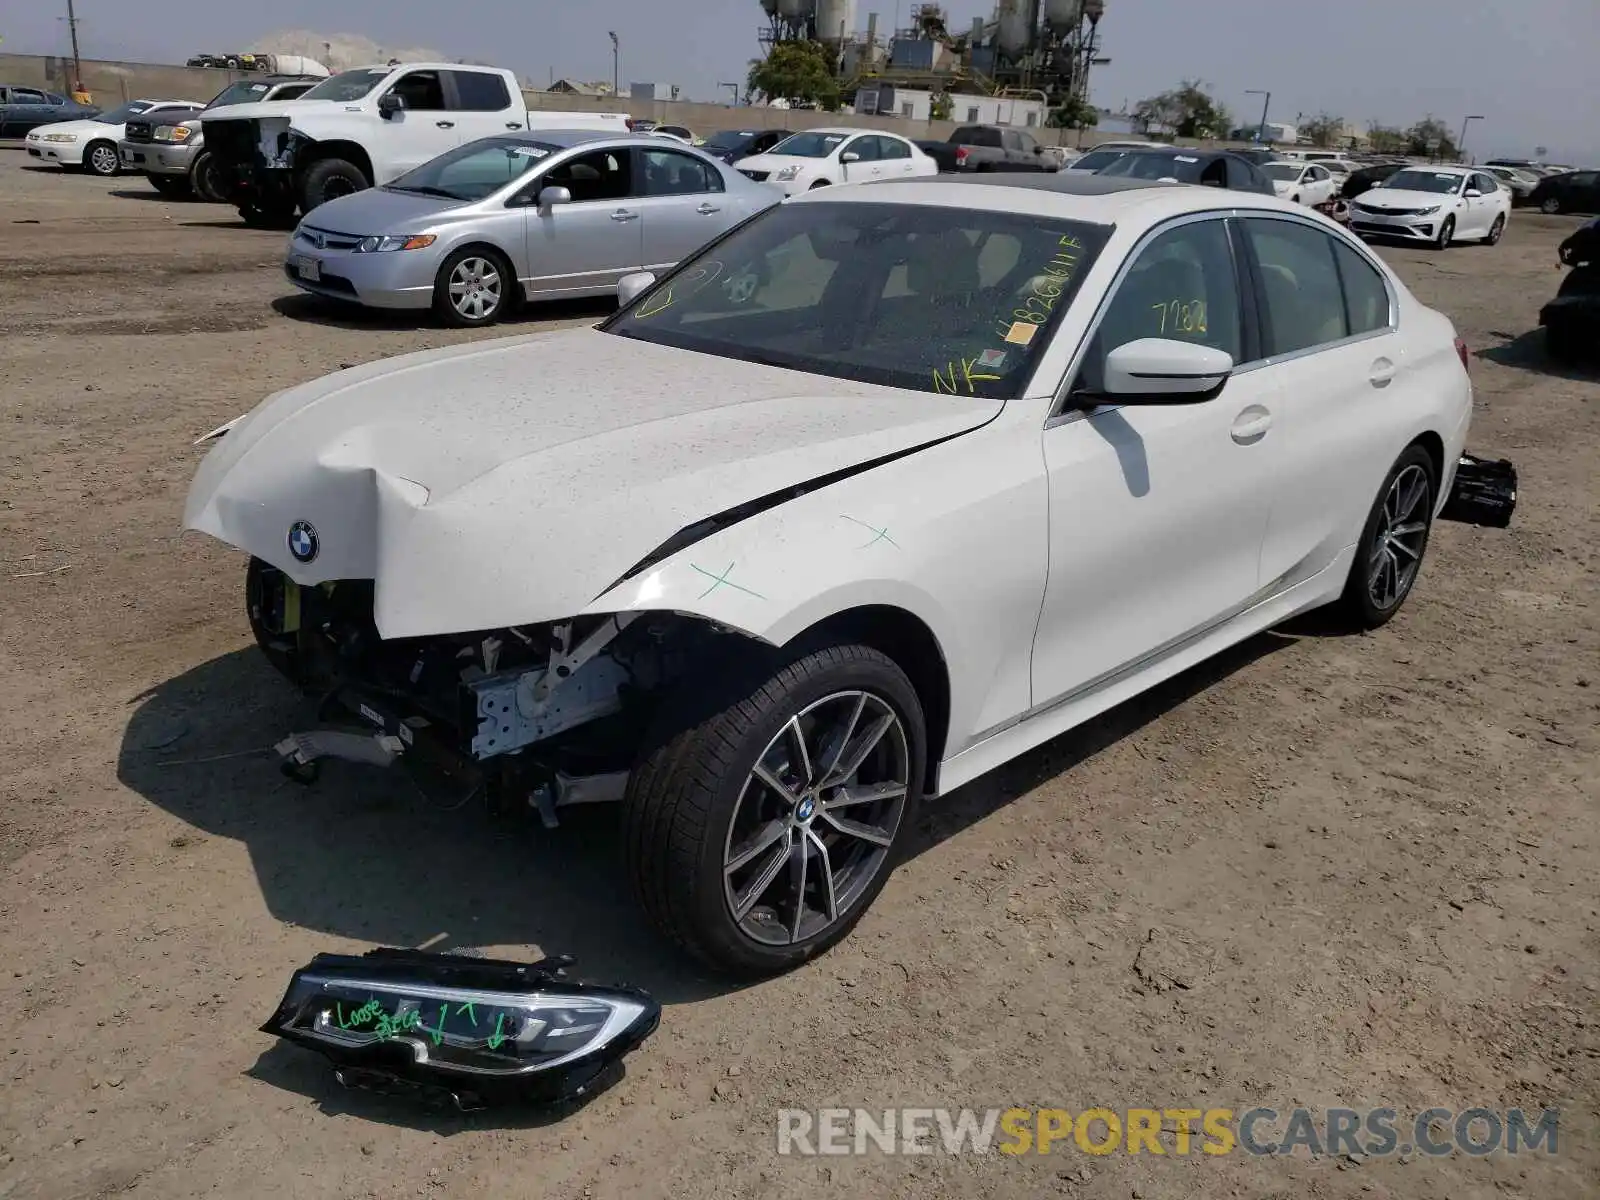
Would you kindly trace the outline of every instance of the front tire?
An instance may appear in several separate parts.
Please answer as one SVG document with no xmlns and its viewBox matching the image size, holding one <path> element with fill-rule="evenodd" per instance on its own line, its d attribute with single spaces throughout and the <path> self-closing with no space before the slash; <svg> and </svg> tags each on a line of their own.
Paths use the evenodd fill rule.
<svg viewBox="0 0 1600 1200">
<path fill-rule="evenodd" d="M 371 183 L 360 167 L 344 159 L 329 157 L 315 161 L 303 174 L 300 189 L 300 211 L 308 214 L 318 206 L 331 200 L 369 188 Z"/>
<path fill-rule="evenodd" d="M 202 151 L 191 166 L 189 175 L 190 187 L 199 200 L 209 203 L 220 203 L 226 200 L 222 192 L 214 158 L 209 151 Z"/>
<path fill-rule="evenodd" d="M 170 175 L 157 175 L 153 174 L 148 176 L 153 187 L 164 199 L 179 200 L 189 199 L 192 195 L 188 178 Z"/>
<path fill-rule="evenodd" d="M 1562 207 L 1560 197 L 1551 195 L 1545 198 L 1540 205 L 1540 211 L 1547 215 L 1557 215 L 1562 211 Z"/>
<path fill-rule="evenodd" d="M 910 833 L 923 783 L 927 741 L 923 712 L 916 692 L 900 667 L 873 647 L 833 644 L 760 665 L 749 661 L 694 685 L 663 707 L 668 723 L 653 733 L 631 774 L 623 812 L 626 867 L 643 911 L 665 936 L 716 971 L 745 979 L 777 974 L 820 954 L 849 933 L 887 881 Z"/>
<path fill-rule="evenodd" d="M 1456 224 L 1454 215 L 1446 217 L 1434 242 L 1434 249 L 1442 251 L 1448 249 L 1453 240 Z"/>
<path fill-rule="evenodd" d="M 457 327 L 479 327 L 494 324 L 509 311 L 517 284 L 514 272 L 505 257 L 496 251 L 483 247 L 467 247 L 448 256 L 436 275 L 433 307 L 440 320 Z"/>
<path fill-rule="evenodd" d="M 86 172 L 104 178 L 116 177 L 120 172 L 120 159 L 118 150 L 115 144 L 102 140 L 90 143 L 85 149 L 82 161 L 83 168 Z"/>
<path fill-rule="evenodd" d="M 1339 603 L 1345 617 L 1356 629 L 1369 630 L 1383 626 L 1399 611 L 1413 587 L 1425 555 L 1436 505 L 1437 473 L 1432 459 L 1420 445 L 1412 445 L 1402 454 L 1384 480 L 1359 539 L 1356 557 Z"/>
</svg>

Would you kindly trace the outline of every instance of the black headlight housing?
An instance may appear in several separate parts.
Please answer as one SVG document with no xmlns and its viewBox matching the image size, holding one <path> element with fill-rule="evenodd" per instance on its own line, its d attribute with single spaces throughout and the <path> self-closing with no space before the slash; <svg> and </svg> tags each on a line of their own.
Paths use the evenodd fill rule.
<svg viewBox="0 0 1600 1200">
<path fill-rule="evenodd" d="M 462 1110 L 507 1103 L 551 1104 L 579 1099 L 658 1027 L 661 1007 L 646 993 L 632 988 L 595 986 L 566 978 L 567 958 L 528 963 L 384 948 L 359 956 L 320 954 L 294 974 L 274 1015 L 261 1029 L 325 1055 L 336 1064 L 341 1082 L 387 1090 L 414 1090 L 447 1098 Z"/>
</svg>

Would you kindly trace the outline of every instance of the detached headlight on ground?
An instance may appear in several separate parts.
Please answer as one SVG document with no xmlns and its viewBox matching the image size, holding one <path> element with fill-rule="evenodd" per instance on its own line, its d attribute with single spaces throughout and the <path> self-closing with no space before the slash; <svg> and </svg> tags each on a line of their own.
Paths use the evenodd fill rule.
<svg viewBox="0 0 1600 1200">
<path fill-rule="evenodd" d="M 528 964 L 385 948 L 362 956 L 320 955 L 296 972 L 276 1012 L 262 1029 L 327 1055 L 339 1068 L 339 1081 L 355 1086 L 402 1087 L 449 1096 L 459 1108 L 473 1108 L 497 1101 L 555 1102 L 580 1096 L 657 1028 L 660 1006 L 643 991 L 581 984 L 564 978 L 564 959 Z"/>
<path fill-rule="evenodd" d="M 187 141 L 193 131 L 185 126 L 157 126 L 152 135 L 154 140 L 158 142 L 179 143 Z"/>
<path fill-rule="evenodd" d="M 431 246 L 436 240 L 436 235 L 387 235 L 364 237 L 355 248 L 356 253 L 366 253 L 421 249 Z"/>
</svg>

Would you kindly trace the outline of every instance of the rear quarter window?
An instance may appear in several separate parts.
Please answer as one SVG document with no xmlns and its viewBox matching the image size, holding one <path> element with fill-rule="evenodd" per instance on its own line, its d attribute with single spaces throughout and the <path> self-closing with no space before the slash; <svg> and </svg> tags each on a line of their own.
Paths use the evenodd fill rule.
<svg viewBox="0 0 1600 1200">
<path fill-rule="evenodd" d="M 503 77 L 485 72 L 453 71 L 452 75 L 456 86 L 458 107 L 465 111 L 500 111 L 510 106 L 511 99 Z"/>
</svg>

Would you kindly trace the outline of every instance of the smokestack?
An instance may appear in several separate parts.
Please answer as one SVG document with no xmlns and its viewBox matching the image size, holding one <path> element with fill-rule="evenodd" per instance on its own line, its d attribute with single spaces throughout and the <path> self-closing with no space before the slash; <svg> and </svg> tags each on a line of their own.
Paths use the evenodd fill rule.
<svg viewBox="0 0 1600 1200">
<path fill-rule="evenodd" d="M 973 18 L 969 42 L 970 45 L 975 46 L 981 43 L 983 36 L 984 24 L 984 20 L 981 16 Z"/>
<path fill-rule="evenodd" d="M 866 42 L 868 49 L 868 62 L 872 62 L 872 52 L 876 46 L 876 32 L 878 17 L 876 11 L 868 14 L 866 33 Z"/>
</svg>

